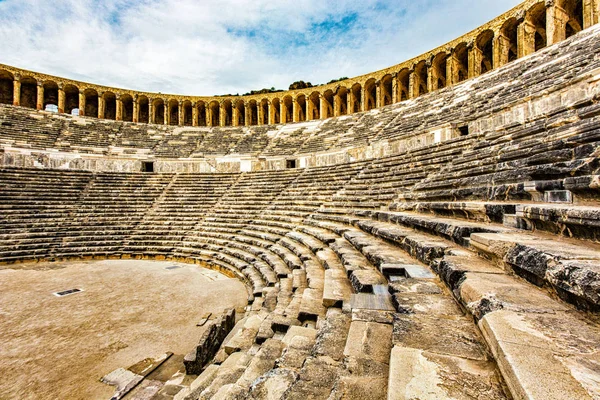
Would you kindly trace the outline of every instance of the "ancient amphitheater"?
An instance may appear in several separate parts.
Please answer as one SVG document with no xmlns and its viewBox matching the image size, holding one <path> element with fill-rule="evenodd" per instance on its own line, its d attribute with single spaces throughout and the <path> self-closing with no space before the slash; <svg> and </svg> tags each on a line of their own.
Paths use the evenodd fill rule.
<svg viewBox="0 0 600 400">
<path fill-rule="evenodd" d="M 600 33 L 598 0 L 528 0 L 493 21 L 441 47 L 386 70 L 309 89 L 250 96 L 194 97 L 136 92 L 84 83 L 0 65 L 0 335 L 0 398 L 96 398 L 161 399 L 600 399 Z M 66 297 L 51 293 L 71 289 L 81 290 Z M 106 304 L 113 308 L 92 314 Z M 59 112 L 44 111 L 53 104 Z"/>
</svg>

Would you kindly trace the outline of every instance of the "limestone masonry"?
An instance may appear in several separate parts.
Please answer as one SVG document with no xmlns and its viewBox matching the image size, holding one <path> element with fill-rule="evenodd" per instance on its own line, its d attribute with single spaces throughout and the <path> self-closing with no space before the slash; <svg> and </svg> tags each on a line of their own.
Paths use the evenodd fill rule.
<svg viewBox="0 0 600 400">
<path fill-rule="evenodd" d="M 33 267 L 34 263 L 88 259 L 166 260 L 214 269 L 245 284 L 246 309 L 226 309 L 202 319 L 206 330 L 173 371 L 155 359 L 152 373 L 138 374 L 132 366 L 117 373 L 132 399 L 436 399 L 471 399 L 600 400 L 600 24 L 600 0 L 528 1 L 468 34 L 412 60 L 378 72 L 314 88 L 262 95 L 212 98 L 144 93 L 86 84 L 0 65 L 0 267 L 0 271 Z M 10 391 L 0 375 L 0 398 L 27 397 L 31 393 Z M 43 110 L 50 104 L 58 106 L 58 113 Z M 12 352 L 9 362 L 22 362 Z"/>
</svg>

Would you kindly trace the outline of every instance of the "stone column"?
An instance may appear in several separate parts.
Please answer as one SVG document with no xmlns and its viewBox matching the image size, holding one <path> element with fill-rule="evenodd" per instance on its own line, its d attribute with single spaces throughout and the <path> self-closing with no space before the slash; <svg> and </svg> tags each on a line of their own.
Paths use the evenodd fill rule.
<svg viewBox="0 0 600 400">
<path fill-rule="evenodd" d="M 468 64 L 469 62 L 468 71 L 468 77 L 471 78 L 477 77 L 481 75 L 481 65 L 483 54 L 481 50 L 475 45 L 472 45 L 468 51 Z"/>
<path fill-rule="evenodd" d="M 413 69 L 410 73 L 409 78 L 409 99 L 412 99 L 418 97 L 419 90 L 418 89 L 418 79 L 414 70 Z"/>
<path fill-rule="evenodd" d="M 21 88 L 21 84 L 20 77 L 16 75 L 15 75 L 13 83 L 13 105 L 16 106 L 20 106 L 20 101 L 21 95 L 20 97 Z"/>
<path fill-rule="evenodd" d="M 132 120 L 134 123 L 138 123 L 139 121 L 140 108 L 139 105 L 137 97 L 137 94 L 136 97 L 133 98 L 133 111 Z"/>
<path fill-rule="evenodd" d="M 148 100 L 148 120 L 150 124 L 154 124 L 155 122 L 155 111 L 153 101 L 155 100 L 150 98 Z"/>
<path fill-rule="evenodd" d="M 382 83 L 381 81 L 377 82 L 376 83 L 376 97 L 375 101 L 376 105 L 376 108 L 378 108 L 382 107 L 383 102 L 384 103 L 382 98 L 383 94 L 383 91 L 381 87 Z"/>
<path fill-rule="evenodd" d="M 354 93 L 351 89 L 348 91 L 347 98 L 347 114 L 351 114 L 355 111 L 354 110 L 353 108 L 355 99 Z"/>
<path fill-rule="evenodd" d="M 212 127 L 212 110 L 210 106 L 205 108 L 205 112 L 206 124 L 207 127 Z"/>
<path fill-rule="evenodd" d="M 548 46 L 557 43 L 566 39 L 566 26 L 570 18 L 567 12 L 556 4 L 555 0 L 546 0 L 546 28 L 547 44 Z"/>
<path fill-rule="evenodd" d="M 433 66 L 433 64 L 429 62 L 428 61 L 426 65 L 427 67 L 427 88 L 428 92 L 432 92 L 436 90 L 437 90 L 437 72 Z"/>
<path fill-rule="evenodd" d="M 257 125 L 262 125 L 264 124 L 264 120 L 263 111 L 262 102 L 258 102 L 257 105 Z"/>
<path fill-rule="evenodd" d="M 287 107 L 285 106 L 285 102 L 282 100 L 280 100 L 280 123 L 284 124 L 288 122 L 289 122 L 287 118 Z"/>
<path fill-rule="evenodd" d="M 365 87 L 366 86 L 362 86 L 361 91 L 361 101 L 360 110 L 364 112 L 365 110 L 366 112 L 368 107 L 367 96 L 367 91 Z"/>
<path fill-rule="evenodd" d="M 185 110 L 183 106 L 184 105 L 180 103 L 178 109 L 178 125 L 180 126 L 184 126 L 185 119 L 185 115 L 184 114 Z"/>
<path fill-rule="evenodd" d="M 335 94 L 333 100 L 333 111 L 334 117 L 339 117 L 341 114 L 341 100 L 339 94 Z"/>
<path fill-rule="evenodd" d="M 170 108 L 167 102 L 164 102 L 164 125 L 170 125 Z"/>
<path fill-rule="evenodd" d="M 79 94 L 79 116 L 85 116 L 86 101 L 86 97 L 83 91 L 80 91 Z"/>
<path fill-rule="evenodd" d="M 496 33 L 497 37 L 493 43 L 493 67 L 497 68 L 507 64 L 508 63 L 510 48 L 510 40 L 505 36 L 500 33 Z"/>
<path fill-rule="evenodd" d="M 446 81 L 448 86 L 454 85 L 458 83 L 459 79 L 458 68 L 458 62 L 453 51 L 452 50 L 446 61 Z"/>
<path fill-rule="evenodd" d="M 251 113 L 251 108 L 249 103 L 245 103 L 244 105 L 245 121 L 245 126 L 250 126 L 252 122 Z"/>
<path fill-rule="evenodd" d="M 398 80 L 397 73 L 396 73 L 392 75 L 392 95 L 391 93 L 392 99 L 392 103 L 394 104 L 398 102 L 399 102 L 398 89 Z"/>
<path fill-rule="evenodd" d="M 584 12 L 583 20 L 584 24 L 583 28 L 585 29 L 599 22 L 598 17 L 600 13 L 600 1 L 596 0 L 583 0 L 583 14 Z"/>
<path fill-rule="evenodd" d="M 37 98 L 36 109 L 39 110 L 43 110 L 44 108 L 44 90 L 43 83 L 38 81 L 37 86 Z"/>
<path fill-rule="evenodd" d="M 62 85 L 60 85 L 58 89 L 58 112 L 61 113 L 65 113 L 65 111 L 66 95 Z"/>
<path fill-rule="evenodd" d="M 320 107 L 319 114 L 321 120 L 323 120 L 327 118 L 328 110 L 328 103 L 323 94 L 319 94 L 320 103 Z"/>
<path fill-rule="evenodd" d="M 116 107 L 115 120 L 118 121 L 122 121 L 123 119 L 123 103 L 121 99 L 119 94 L 116 98 L 115 103 Z"/>
<path fill-rule="evenodd" d="M 267 119 L 268 125 L 273 125 L 275 120 L 275 112 L 274 107 L 272 103 L 272 101 L 269 101 L 267 105 L 268 116 Z"/>
<path fill-rule="evenodd" d="M 292 102 L 292 110 L 293 108 L 292 115 L 293 113 L 292 119 L 293 117 L 293 122 L 299 122 L 299 105 L 297 99 L 298 98 L 294 98 Z"/>
<path fill-rule="evenodd" d="M 239 112 L 237 106 L 232 105 L 232 126 L 237 127 L 239 126 Z"/>
<path fill-rule="evenodd" d="M 199 116 L 198 107 L 197 103 L 193 103 L 192 106 L 192 125 L 193 127 L 197 127 L 199 124 L 199 120 L 198 122 Z"/>
<path fill-rule="evenodd" d="M 536 29 L 534 25 L 529 21 L 525 19 L 522 23 L 519 24 L 517 32 L 518 40 L 518 57 L 520 58 L 526 56 L 535 52 L 535 37 Z"/>
<path fill-rule="evenodd" d="M 313 120 L 314 112 L 314 105 L 312 99 L 309 97 L 307 97 L 306 100 L 306 121 L 311 121 Z"/>
<path fill-rule="evenodd" d="M 105 118 L 105 100 L 103 96 L 103 93 L 99 93 L 98 96 L 98 118 L 101 119 Z"/>
<path fill-rule="evenodd" d="M 223 127 L 226 126 L 226 109 L 224 105 L 225 104 L 220 104 L 219 113 L 219 126 Z"/>
</svg>

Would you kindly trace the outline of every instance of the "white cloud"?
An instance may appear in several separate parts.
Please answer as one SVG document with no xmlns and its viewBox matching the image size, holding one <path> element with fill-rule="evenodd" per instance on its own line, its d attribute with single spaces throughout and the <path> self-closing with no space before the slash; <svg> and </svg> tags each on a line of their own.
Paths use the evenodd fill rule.
<svg viewBox="0 0 600 400">
<path fill-rule="evenodd" d="M 290 83 L 300 79 L 319 84 L 343 76 L 355 76 L 392 65 L 419 54 L 457 37 L 518 4 L 520 0 L 425 0 L 417 1 L 337 0 L 333 1 L 311 0 L 165 0 L 160 2 L 149 0 L 0 0 L 0 52 L 3 63 L 37 71 L 112 86 L 167 93 L 207 95 L 244 92 L 265 87 L 287 88 Z"/>
</svg>

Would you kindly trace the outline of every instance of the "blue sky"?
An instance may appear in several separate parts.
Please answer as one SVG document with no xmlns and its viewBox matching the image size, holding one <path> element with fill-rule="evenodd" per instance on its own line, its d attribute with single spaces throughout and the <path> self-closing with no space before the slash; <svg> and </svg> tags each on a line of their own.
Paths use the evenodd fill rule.
<svg viewBox="0 0 600 400">
<path fill-rule="evenodd" d="M 370 0 L 162 0 L 0 0 L 0 62 L 28 69 L 106 85 L 166 93 L 209 95 L 245 92 L 266 87 L 287 88 L 292 81 L 301 80 L 322 83 L 344 76 L 354 76 L 390 66 L 427 51 L 467 32 L 518 4 L 520 0 L 398 0 L 392 1 Z"/>
</svg>

